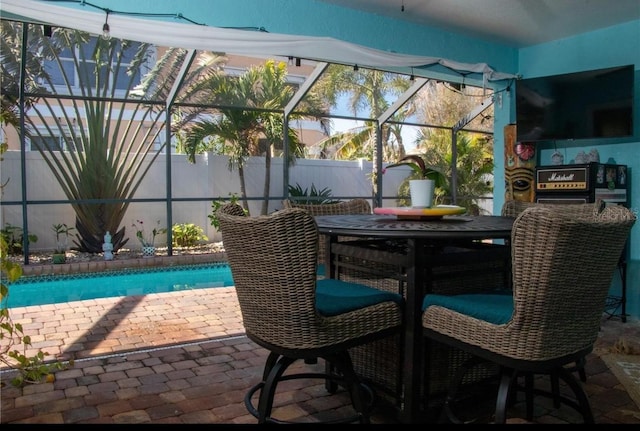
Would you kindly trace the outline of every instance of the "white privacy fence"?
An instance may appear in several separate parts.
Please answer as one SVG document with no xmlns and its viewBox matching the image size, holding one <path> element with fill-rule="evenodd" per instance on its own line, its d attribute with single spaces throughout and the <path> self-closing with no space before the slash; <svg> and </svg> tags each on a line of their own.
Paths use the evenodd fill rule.
<svg viewBox="0 0 640 431">
<path fill-rule="evenodd" d="M 240 183 L 237 170 L 229 171 L 227 156 L 197 155 L 195 164 L 189 163 L 184 155 L 171 155 L 171 199 L 172 223 L 192 223 L 203 228 L 210 241 L 220 241 L 220 235 L 210 223 L 211 201 L 218 198 L 227 199 L 233 194 L 240 196 Z M 62 223 L 75 227 L 75 214 L 70 204 L 36 203 L 40 201 L 68 200 L 39 152 L 27 152 L 25 167 L 28 233 L 38 235 L 38 241 L 29 245 L 32 251 L 53 249 L 56 244 L 52 225 Z M 336 199 L 360 197 L 368 199 L 373 205 L 371 179 L 372 163 L 365 161 L 344 161 L 305 159 L 298 159 L 289 171 L 289 184 L 311 190 L 312 185 L 319 190 L 327 188 Z M 166 155 L 160 155 L 147 174 L 133 198 L 146 201 L 131 203 L 121 224 L 130 240 L 125 247 L 139 248 L 140 244 L 135 237 L 135 230 L 130 226 L 138 219 L 151 229 L 159 219 L 161 227 L 167 226 L 167 170 Z M 22 176 L 20 152 L 10 151 L 4 154 L 4 159 L 0 164 L 0 176 L 2 184 L 8 181 L 3 191 L 0 218 L 1 225 L 23 226 L 22 207 Z M 251 215 L 259 215 L 265 182 L 265 166 L 263 157 L 251 157 L 245 166 L 245 179 L 248 198 L 258 199 L 249 201 Z M 282 208 L 283 186 L 283 161 L 279 158 L 273 158 L 271 166 L 270 196 L 274 199 L 269 202 L 269 213 Z M 396 206 L 395 198 L 399 185 L 410 172 L 409 168 L 398 168 L 385 173 L 383 179 L 383 196 L 391 198 L 383 200 L 384 206 Z M 166 245 L 165 235 L 156 238 L 156 246 Z"/>
</svg>

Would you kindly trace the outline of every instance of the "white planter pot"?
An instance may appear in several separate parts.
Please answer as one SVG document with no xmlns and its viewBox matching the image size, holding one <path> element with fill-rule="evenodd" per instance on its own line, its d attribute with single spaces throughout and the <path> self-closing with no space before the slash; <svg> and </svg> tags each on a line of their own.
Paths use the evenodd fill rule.
<svg viewBox="0 0 640 431">
<path fill-rule="evenodd" d="M 435 186 L 435 181 L 426 179 L 424 180 L 410 180 L 409 183 L 410 188 L 411 204 L 413 208 L 428 208 L 433 205 Z"/>
<path fill-rule="evenodd" d="M 143 257 L 151 257 L 155 255 L 155 247 L 153 246 L 144 246 L 143 245 L 142 250 Z"/>
</svg>

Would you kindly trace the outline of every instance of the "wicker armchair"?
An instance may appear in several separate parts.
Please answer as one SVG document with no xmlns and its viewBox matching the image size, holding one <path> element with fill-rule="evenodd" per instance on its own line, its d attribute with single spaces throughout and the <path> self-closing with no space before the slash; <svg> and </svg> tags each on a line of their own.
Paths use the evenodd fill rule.
<svg viewBox="0 0 640 431">
<path fill-rule="evenodd" d="M 526 208 L 537 207 L 550 208 L 561 211 L 566 215 L 570 217 L 589 217 L 601 211 L 604 206 L 604 202 L 600 200 L 592 203 L 541 203 L 513 200 L 507 200 L 503 205 L 501 212 L 502 216 L 518 217 Z M 586 382 L 586 373 L 584 369 L 585 362 L 585 358 L 581 358 L 574 366 L 570 368 L 573 371 L 578 371 L 581 381 Z M 552 385 L 555 396 L 554 404 L 557 409 L 560 406 L 559 393 L 559 382 L 555 376 L 552 376 Z"/>
<path fill-rule="evenodd" d="M 400 295 L 353 283 L 330 279 L 318 280 L 316 276 L 318 245 L 317 227 L 312 216 L 302 209 L 296 208 L 285 209 L 266 216 L 245 217 L 237 204 L 227 204 L 218 211 L 221 233 L 232 274 L 247 336 L 253 341 L 269 351 L 261 381 L 250 389 L 245 398 L 245 404 L 250 413 L 258 418 L 259 423 L 284 421 L 272 417 L 272 408 L 278 382 L 295 378 L 318 378 L 336 383 L 349 391 L 356 414 L 344 420 L 368 423 L 371 405 L 374 399 L 373 390 L 364 384 L 354 371 L 348 349 L 368 342 L 397 334 L 401 329 L 403 300 Z M 319 357 L 331 364 L 336 373 L 302 373 L 283 375 L 289 366 L 297 360 L 314 363 Z M 254 407 L 253 395 L 259 393 L 258 408 Z"/>
<path fill-rule="evenodd" d="M 630 210 L 621 206 L 607 206 L 599 213 L 591 212 L 582 216 L 568 215 L 551 207 L 533 207 L 523 211 L 515 221 L 511 238 L 513 281 L 513 295 L 426 295 L 423 307 L 423 326 L 426 337 L 469 352 L 484 361 L 500 366 L 500 380 L 495 411 L 495 423 L 506 422 L 506 409 L 513 396 L 512 390 L 523 389 L 517 385 L 519 376 L 524 376 L 527 413 L 527 419 L 532 420 L 533 393 L 556 397 L 560 396 L 553 390 L 549 392 L 533 388 L 533 375 L 547 374 L 563 380 L 574 393 L 575 399 L 563 396 L 559 400 L 580 412 L 587 423 L 595 422 L 588 399 L 580 382 L 565 366 L 579 361 L 592 351 L 598 333 L 606 298 L 618 260 L 636 217 Z M 457 388 L 463 380 L 465 372 L 474 366 L 474 359 L 459 370 L 457 377 L 451 386 L 443 411 L 455 422 L 456 418 L 452 413 Z"/>
<path fill-rule="evenodd" d="M 367 200 L 359 198 L 341 202 L 324 204 L 303 204 L 287 199 L 283 200 L 283 208 L 299 208 L 303 209 L 313 216 L 334 215 L 359 214 L 371 214 L 372 211 L 371 206 Z M 324 275 L 328 256 L 328 240 L 321 234 L 319 245 L 319 275 Z M 341 237 L 340 240 L 348 240 L 348 237 Z"/>
</svg>

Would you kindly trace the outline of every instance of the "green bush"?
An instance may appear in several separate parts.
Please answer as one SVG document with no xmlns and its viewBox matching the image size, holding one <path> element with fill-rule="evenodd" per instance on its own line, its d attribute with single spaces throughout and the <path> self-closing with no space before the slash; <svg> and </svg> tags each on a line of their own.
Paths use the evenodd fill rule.
<svg viewBox="0 0 640 431">
<path fill-rule="evenodd" d="M 192 223 L 185 223 L 177 224 L 179 223 L 172 225 L 172 245 L 175 247 L 191 247 L 196 245 L 203 241 L 208 241 L 208 237 L 204 233 L 203 228 Z"/>
<path fill-rule="evenodd" d="M 21 227 L 11 225 L 10 223 L 6 223 L 4 228 L 0 230 L 0 234 L 5 242 L 7 246 L 7 251 L 9 255 L 23 255 L 23 243 L 24 239 L 23 230 Z M 37 241 L 38 237 L 33 234 L 28 234 L 28 242 L 33 243 Z"/>
</svg>

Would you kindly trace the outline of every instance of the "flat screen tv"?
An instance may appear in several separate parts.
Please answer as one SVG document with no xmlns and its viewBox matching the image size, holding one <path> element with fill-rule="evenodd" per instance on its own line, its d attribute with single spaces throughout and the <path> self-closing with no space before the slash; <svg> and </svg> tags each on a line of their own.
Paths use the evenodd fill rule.
<svg viewBox="0 0 640 431">
<path fill-rule="evenodd" d="M 558 75 L 516 80 L 516 105 L 517 141 L 562 140 L 629 137 L 633 135 L 633 113 L 634 67 L 632 65 Z"/>
</svg>

